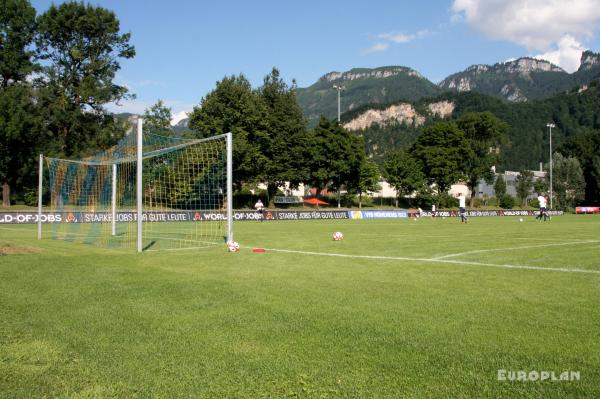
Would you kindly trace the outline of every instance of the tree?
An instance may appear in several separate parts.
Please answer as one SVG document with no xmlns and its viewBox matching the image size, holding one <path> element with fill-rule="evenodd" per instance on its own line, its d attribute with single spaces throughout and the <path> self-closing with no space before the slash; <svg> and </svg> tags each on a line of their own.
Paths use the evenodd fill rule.
<svg viewBox="0 0 600 399">
<path fill-rule="evenodd" d="M 548 186 L 546 181 L 542 178 L 539 178 L 534 180 L 533 185 L 533 191 L 539 194 L 546 192 L 548 190 Z"/>
<path fill-rule="evenodd" d="M 431 126 L 425 129 L 422 134 L 411 148 L 411 154 L 423 164 L 423 171 L 429 184 L 436 184 L 438 193 L 445 193 L 450 189 L 451 185 L 466 177 L 465 160 L 469 159 L 473 156 L 468 142 L 464 134 L 454 123 L 448 122 L 443 122 Z"/>
<path fill-rule="evenodd" d="M 307 182 L 317 189 L 317 195 L 330 184 L 336 189 L 357 175 L 362 161 L 365 155 L 362 140 L 353 135 L 336 122 L 332 122 L 322 116 L 318 124 L 309 135 L 309 157 L 305 160 L 308 170 L 308 177 Z"/>
<path fill-rule="evenodd" d="M 584 199 L 585 187 L 585 182 L 582 169 L 577 158 L 571 157 L 565 157 L 561 154 L 557 152 L 553 154 L 553 193 L 556 199 L 555 207 L 562 208 L 574 207 L 580 201 Z"/>
<path fill-rule="evenodd" d="M 585 201 L 587 205 L 600 205 L 600 130 L 589 131 L 569 139 L 558 148 L 558 152 L 562 153 L 567 157 L 576 157 L 580 163 L 584 175 L 585 183 Z"/>
<path fill-rule="evenodd" d="M 494 186 L 494 190 L 495 194 L 497 200 L 500 201 L 502 197 L 506 194 L 507 190 L 506 182 L 501 174 L 498 174 L 495 180 Z"/>
<path fill-rule="evenodd" d="M 3 197 L 3 206 L 10 206 L 9 200 L 11 187 L 19 187 L 19 194 L 36 187 L 37 181 L 38 156 L 41 144 L 45 141 L 45 129 L 37 107 L 33 98 L 31 88 L 27 85 L 12 85 L 0 90 L 0 185 L 6 184 Z"/>
<path fill-rule="evenodd" d="M 270 74 L 265 77 L 262 86 L 257 90 L 258 98 L 264 107 L 265 115 L 265 125 L 267 140 L 262 140 L 260 150 L 265 156 L 266 161 L 261 174 L 261 180 L 267 183 L 269 202 L 273 198 L 278 188 L 289 182 L 292 186 L 296 186 L 307 178 L 308 174 L 305 165 L 307 142 L 306 122 L 296 97 L 296 85 L 294 81 L 290 87 L 281 79 L 278 70 L 274 67 Z"/>
<path fill-rule="evenodd" d="M 20 193 L 34 187 L 37 167 L 37 150 L 43 139 L 44 127 L 37 108 L 32 89 L 26 79 L 27 75 L 34 71 L 36 66 L 32 60 L 31 44 L 35 30 L 35 11 L 27 0 L 0 0 L 0 165 L 0 184 L 2 188 L 2 206 L 10 206 L 11 187 L 20 187 Z"/>
<path fill-rule="evenodd" d="M 523 205 L 526 205 L 526 200 L 530 193 L 533 183 L 533 172 L 526 170 L 522 170 L 516 178 L 516 187 L 515 185 L 517 196 Z"/>
<path fill-rule="evenodd" d="M 189 127 L 194 130 L 197 137 L 204 138 L 231 132 L 233 136 L 233 180 L 237 189 L 241 189 L 243 183 L 259 181 L 264 172 L 268 159 L 261 149 L 267 147 L 268 137 L 266 122 L 266 111 L 257 94 L 252 89 L 250 83 L 244 75 L 226 77 L 217 83 L 216 88 L 202 99 L 200 105 L 194 108 L 190 116 Z"/>
<path fill-rule="evenodd" d="M 371 191 L 376 191 L 380 190 L 379 178 L 381 174 L 378 165 L 373 161 L 366 157 L 364 157 L 361 163 L 357 178 L 348 183 L 350 191 L 359 194 L 359 208 L 362 208 L 362 194 Z"/>
<path fill-rule="evenodd" d="M 397 191 L 397 200 L 404 196 L 410 195 L 415 192 L 420 190 L 425 184 L 425 176 L 422 171 L 422 166 L 409 152 L 402 150 L 392 152 L 384 164 L 384 171 L 387 182 Z"/>
<path fill-rule="evenodd" d="M 487 181 L 492 181 L 494 176 L 492 170 L 492 166 L 497 165 L 500 160 L 499 149 L 500 145 L 505 139 L 508 128 L 508 125 L 489 112 L 483 112 L 481 113 L 467 113 L 460 117 L 456 122 L 458 126 L 464 133 L 471 151 L 469 152 L 471 156 L 465 159 L 466 181 L 468 187 L 471 192 L 470 205 L 474 207 L 474 202 L 476 194 L 476 188 L 483 177 Z"/>
<path fill-rule="evenodd" d="M 135 54 L 135 48 L 129 44 L 130 34 L 119 34 L 119 22 L 113 12 L 102 8 L 75 2 L 68 2 L 57 6 L 53 5 L 38 18 L 38 30 L 36 42 L 40 59 L 44 61 L 43 76 L 37 81 L 40 88 L 40 103 L 44 110 L 48 126 L 54 135 L 53 151 L 66 156 L 74 155 L 78 156 L 94 151 L 99 147 L 107 147 L 120 138 L 114 120 L 103 108 L 105 104 L 118 101 L 129 97 L 127 88 L 113 83 L 116 72 L 120 69 L 119 59 L 132 58 Z"/>
<path fill-rule="evenodd" d="M 35 10 L 27 0 L 0 0 L 0 89 L 4 89 L 12 84 L 24 82 L 26 77 L 37 68 L 32 60 L 33 52 L 30 48 L 35 32 L 35 20 L 36 14 Z"/>
<path fill-rule="evenodd" d="M 145 110 L 143 115 L 144 123 L 144 128 L 148 130 L 157 132 L 161 134 L 168 134 L 170 131 L 170 122 L 172 118 L 171 109 L 165 105 L 163 101 L 159 99 L 156 103 L 149 108 Z"/>
</svg>

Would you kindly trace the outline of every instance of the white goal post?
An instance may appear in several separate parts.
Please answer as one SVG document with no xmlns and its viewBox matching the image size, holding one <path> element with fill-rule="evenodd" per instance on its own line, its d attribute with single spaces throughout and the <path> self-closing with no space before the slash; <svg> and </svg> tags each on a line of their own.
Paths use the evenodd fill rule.
<svg viewBox="0 0 600 399">
<path fill-rule="evenodd" d="M 202 139 L 186 139 L 174 135 L 154 134 L 143 130 L 143 121 L 139 117 L 135 131 L 123 138 L 118 144 L 104 152 L 83 159 L 71 160 L 39 156 L 38 220 L 38 239 L 42 238 L 44 231 L 49 231 L 52 238 L 118 248 L 133 248 L 137 251 L 200 248 L 233 241 L 232 182 L 232 134 L 228 133 Z M 45 219 L 42 211 L 45 183 L 50 200 Z"/>
</svg>

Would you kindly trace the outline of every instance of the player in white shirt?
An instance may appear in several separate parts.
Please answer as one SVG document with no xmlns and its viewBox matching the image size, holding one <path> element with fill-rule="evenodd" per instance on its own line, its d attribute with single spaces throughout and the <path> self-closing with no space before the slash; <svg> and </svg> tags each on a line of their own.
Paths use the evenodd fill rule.
<svg viewBox="0 0 600 399">
<path fill-rule="evenodd" d="M 257 202 L 256 202 L 254 206 L 258 214 L 258 218 L 259 218 L 261 222 L 264 220 L 264 214 L 263 216 L 264 210 L 264 205 L 261 200 L 260 197 Z"/>
<path fill-rule="evenodd" d="M 538 197 L 539 207 L 539 213 L 536 217 L 536 220 L 542 220 L 546 221 L 548 217 L 547 208 L 547 200 L 545 196 L 541 193 L 540 193 Z"/>
<path fill-rule="evenodd" d="M 464 194 L 460 193 L 458 198 L 459 200 L 459 212 L 461 219 L 461 223 L 467 223 L 466 208 L 466 199 Z"/>
</svg>

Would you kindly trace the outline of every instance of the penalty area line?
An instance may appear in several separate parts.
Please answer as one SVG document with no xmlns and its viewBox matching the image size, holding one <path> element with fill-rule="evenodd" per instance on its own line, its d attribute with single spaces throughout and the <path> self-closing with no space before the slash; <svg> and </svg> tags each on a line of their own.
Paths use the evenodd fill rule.
<svg viewBox="0 0 600 399">
<path fill-rule="evenodd" d="M 503 251 L 509 251 L 525 249 L 542 248 L 547 247 L 562 246 L 575 245 L 596 243 L 600 242 L 596 240 L 585 240 L 583 241 L 576 241 L 556 243 L 544 244 L 531 245 L 508 248 L 497 248 L 477 250 L 470 251 L 445 255 L 432 258 L 432 260 L 444 260 L 448 258 L 481 253 Z"/>
<path fill-rule="evenodd" d="M 422 258 L 402 257 L 367 255 L 358 255 L 334 253 L 328 253 L 308 251 L 290 250 L 283 249 L 265 248 L 265 251 L 306 255 L 361 259 L 403 261 L 412 261 L 438 263 L 456 265 L 466 265 L 486 267 L 510 269 L 516 269 L 542 271 L 570 273 L 600 274 L 600 271 L 583 269 L 555 268 L 523 265 L 497 264 L 479 262 L 432 258 Z"/>
</svg>

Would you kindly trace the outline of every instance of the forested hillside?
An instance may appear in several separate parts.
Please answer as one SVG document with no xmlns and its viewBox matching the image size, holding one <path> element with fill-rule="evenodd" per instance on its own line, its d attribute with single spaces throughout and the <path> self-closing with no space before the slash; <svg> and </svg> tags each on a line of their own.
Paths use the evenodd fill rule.
<svg viewBox="0 0 600 399">
<path fill-rule="evenodd" d="M 297 88 L 297 94 L 298 102 L 301 107 L 306 118 L 311 126 L 315 125 L 321 115 L 325 116 L 330 119 L 337 118 L 337 91 L 333 86 L 344 87 L 341 96 L 340 107 L 342 113 L 355 109 L 365 104 L 388 103 L 401 100 L 414 101 L 424 97 L 433 96 L 442 92 L 437 86 L 412 69 L 405 67 L 394 66 L 371 69 L 357 68 L 343 73 L 335 72 L 329 73 L 320 78 L 316 83 L 307 88 Z"/>
<path fill-rule="evenodd" d="M 521 103 L 511 103 L 492 97 L 472 92 L 456 93 L 446 93 L 436 97 L 421 100 L 412 104 L 415 110 L 425 118 L 422 125 L 392 121 L 388 123 L 376 123 L 365 129 L 357 130 L 356 133 L 364 137 L 367 150 L 377 160 L 383 160 L 387 151 L 397 148 L 409 147 L 416 139 L 424 127 L 440 120 L 440 116 L 433 115 L 428 107 L 429 104 L 447 101 L 455 106 L 450 118 L 457 118 L 467 112 L 490 112 L 509 124 L 508 141 L 501 148 L 502 154 L 501 169 L 518 170 L 522 168 L 535 169 L 539 168 L 539 162 L 547 162 L 549 155 L 549 139 L 547 123 L 552 122 L 556 124 L 553 134 L 553 147 L 557 147 L 568 138 L 581 134 L 593 129 L 600 129 L 600 92 L 597 80 L 588 87 L 564 94 L 560 94 L 544 100 Z M 386 109 L 390 104 L 377 105 L 365 106 L 343 115 L 342 123 L 346 125 L 368 109 Z"/>
</svg>

